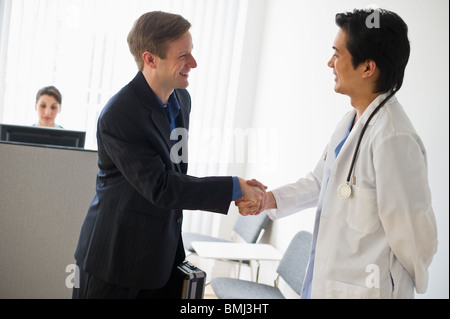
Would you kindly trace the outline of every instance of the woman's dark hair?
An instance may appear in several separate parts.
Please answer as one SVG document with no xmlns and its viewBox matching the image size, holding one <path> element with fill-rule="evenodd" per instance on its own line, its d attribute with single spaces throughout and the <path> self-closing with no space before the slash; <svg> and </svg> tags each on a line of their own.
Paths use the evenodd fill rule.
<svg viewBox="0 0 450 319">
<path fill-rule="evenodd" d="M 57 102 L 61 105 L 62 103 L 62 96 L 60 92 L 56 87 L 52 86 L 47 86 L 42 88 L 37 92 L 36 97 L 36 103 L 42 95 L 48 95 L 54 97 Z"/>
<path fill-rule="evenodd" d="M 370 59 L 375 62 L 380 71 L 380 75 L 376 87 L 376 93 L 386 93 L 392 91 L 397 91 L 401 88 L 403 81 L 405 69 L 409 59 L 410 51 L 410 44 L 408 38 L 408 28 L 404 21 L 395 13 L 387 10 L 382 9 L 358 10 L 356 9 L 352 12 L 340 13 L 336 14 L 336 23 L 347 35 L 347 48 L 352 56 L 352 63 L 355 68 L 362 63 Z"/>
</svg>

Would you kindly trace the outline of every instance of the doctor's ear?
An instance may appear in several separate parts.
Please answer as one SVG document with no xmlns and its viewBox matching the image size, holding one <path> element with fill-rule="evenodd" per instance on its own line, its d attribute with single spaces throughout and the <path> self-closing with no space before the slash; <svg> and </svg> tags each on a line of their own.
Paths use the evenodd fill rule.
<svg viewBox="0 0 450 319">
<path fill-rule="evenodd" d="M 375 71 L 377 70 L 377 66 L 374 60 L 367 60 L 366 61 L 362 63 L 363 71 L 364 72 L 363 75 L 364 78 L 368 78 L 374 75 Z"/>
</svg>

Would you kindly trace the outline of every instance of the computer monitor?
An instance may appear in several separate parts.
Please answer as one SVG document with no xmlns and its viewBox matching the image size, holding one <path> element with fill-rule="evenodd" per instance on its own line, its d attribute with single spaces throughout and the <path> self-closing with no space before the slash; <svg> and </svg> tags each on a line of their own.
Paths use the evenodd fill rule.
<svg viewBox="0 0 450 319">
<path fill-rule="evenodd" d="M 42 127 L 24 126 L 4 124 L 0 124 L 0 140 L 5 141 L 12 142 L 59 146 L 79 148 L 84 148 L 86 132 Z"/>
</svg>

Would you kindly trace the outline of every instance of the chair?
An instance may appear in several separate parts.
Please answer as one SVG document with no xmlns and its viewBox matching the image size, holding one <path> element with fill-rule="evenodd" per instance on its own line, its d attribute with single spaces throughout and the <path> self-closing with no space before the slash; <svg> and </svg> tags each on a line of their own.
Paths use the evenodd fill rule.
<svg viewBox="0 0 450 319">
<path fill-rule="evenodd" d="M 309 257 L 309 251 L 312 238 L 312 234 L 305 231 L 300 231 L 295 235 L 284 254 L 277 269 L 277 278 L 275 279 L 274 286 L 243 280 L 231 278 L 213 278 L 210 283 L 216 295 L 219 299 L 286 299 L 277 286 L 280 277 L 299 295 L 301 294 L 304 278 Z"/>
<path fill-rule="evenodd" d="M 247 243 L 258 243 L 261 239 L 268 222 L 270 218 L 264 211 L 258 215 L 254 216 L 245 216 L 239 215 L 234 226 L 229 240 L 219 238 L 190 232 L 184 232 L 182 233 L 185 250 L 191 253 L 195 253 L 195 250 L 192 246 L 192 242 L 198 241 L 215 242 L 232 242 L 236 241 L 235 235 L 237 235 Z M 241 263 L 239 263 L 238 277 L 239 279 Z M 243 262 L 248 264 L 250 262 Z M 258 271 L 259 269 L 259 263 L 258 265 Z"/>
</svg>

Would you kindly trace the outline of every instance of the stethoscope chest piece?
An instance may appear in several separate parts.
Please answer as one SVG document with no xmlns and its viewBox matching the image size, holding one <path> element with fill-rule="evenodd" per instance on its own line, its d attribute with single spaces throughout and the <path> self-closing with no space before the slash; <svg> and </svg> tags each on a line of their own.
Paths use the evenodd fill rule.
<svg viewBox="0 0 450 319">
<path fill-rule="evenodd" d="M 343 183 L 345 184 L 340 184 L 337 190 L 338 196 L 342 199 L 346 199 L 349 197 L 350 197 L 352 191 L 350 185 L 347 183 Z"/>
</svg>

